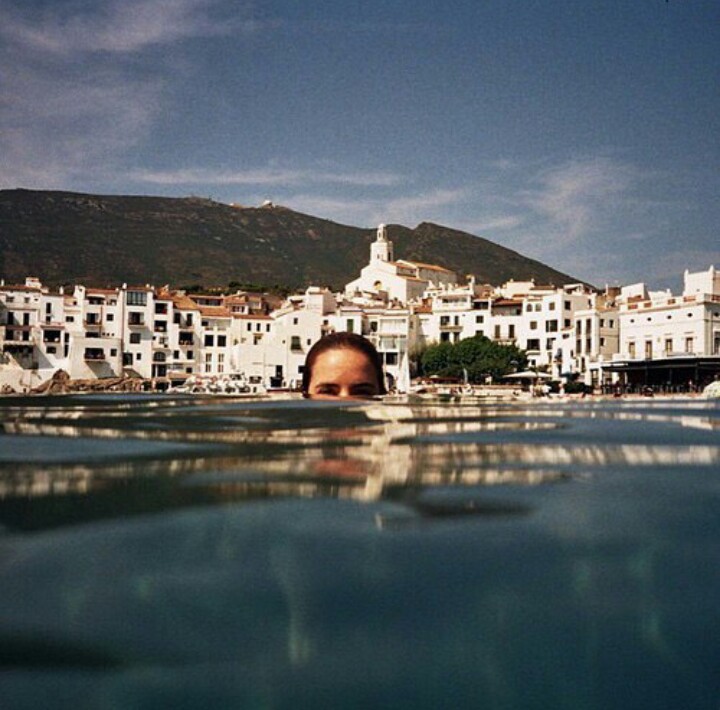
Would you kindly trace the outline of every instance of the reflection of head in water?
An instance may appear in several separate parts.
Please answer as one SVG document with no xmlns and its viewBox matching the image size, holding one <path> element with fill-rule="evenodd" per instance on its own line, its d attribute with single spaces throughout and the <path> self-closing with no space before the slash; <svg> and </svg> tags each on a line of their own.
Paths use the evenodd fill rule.
<svg viewBox="0 0 720 710">
<path fill-rule="evenodd" d="M 303 372 L 302 392 L 306 397 L 325 398 L 369 397 L 386 393 L 381 359 L 372 343 L 360 335 L 348 332 L 339 332 L 325 336 L 314 344 L 307 356 Z"/>
</svg>

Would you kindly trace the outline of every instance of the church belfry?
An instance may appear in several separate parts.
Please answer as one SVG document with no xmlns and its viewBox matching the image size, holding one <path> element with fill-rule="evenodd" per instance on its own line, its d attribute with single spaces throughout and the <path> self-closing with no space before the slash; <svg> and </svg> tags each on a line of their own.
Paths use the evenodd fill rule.
<svg viewBox="0 0 720 710">
<path fill-rule="evenodd" d="M 387 232 L 385 224 L 378 225 L 376 241 L 371 244 L 371 263 L 378 261 L 390 262 L 394 261 L 393 248 L 393 243 L 387 239 Z"/>
</svg>

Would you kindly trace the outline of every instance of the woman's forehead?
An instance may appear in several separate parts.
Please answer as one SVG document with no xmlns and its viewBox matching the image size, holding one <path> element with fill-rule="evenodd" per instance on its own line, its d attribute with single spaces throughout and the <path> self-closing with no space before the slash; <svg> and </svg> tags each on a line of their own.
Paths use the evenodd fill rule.
<svg viewBox="0 0 720 710">
<path fill-rule="evenodd" d="M 375 371 L 372 363 L 366 354 L 355 349 L 347 348 L 334 348 L 323 352 L 317 357 L 313 370 L 313 380 L 322 374 L 338 373 L 347 371 L 352 372 L 356 372 L 364 376 L 369 373 L 374 378 Z"/>
</svg>

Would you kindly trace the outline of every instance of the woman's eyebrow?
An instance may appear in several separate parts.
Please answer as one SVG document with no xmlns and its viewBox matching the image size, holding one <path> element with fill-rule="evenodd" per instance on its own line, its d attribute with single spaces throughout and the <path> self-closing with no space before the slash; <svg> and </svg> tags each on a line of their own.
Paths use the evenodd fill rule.
<svg viewBox="0 0 720 710">
<path fill-rule="evenodd" d="M 317 389 L 322 388 L 339 388 L 337 384 L 333 382 L 320 382 L 313 386 Z"/>
</svg>

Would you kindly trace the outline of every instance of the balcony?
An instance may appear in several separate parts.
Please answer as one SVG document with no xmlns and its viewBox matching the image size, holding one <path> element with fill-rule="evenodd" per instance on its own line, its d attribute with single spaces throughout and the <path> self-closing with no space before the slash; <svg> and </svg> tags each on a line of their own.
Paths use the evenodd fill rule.
<svg viewBox="0 0 720 710">
<path fill-rule="evenodd" d="M 7 345 L 8 343 L 17 344 L 22 344 L 32 346 L 34 342 L 34 339 L 32 335 L 32 326 L 26 325 L 9 324 L 4 327 L 4 341 Z"/>
<path fill-rule="evenodd" d="M 87 362 L 101 362 L 106 360 L 105 352 L 104 349 L 96 348 L 86 348 L 84 354 L 84 360 Z"/>
<path fill-rule="evenodd" d="M 128 313 L 128 325 L 131 327 L 145 327 L 145 319 L 144 314 L 140 313 Z"/>
</svg>

